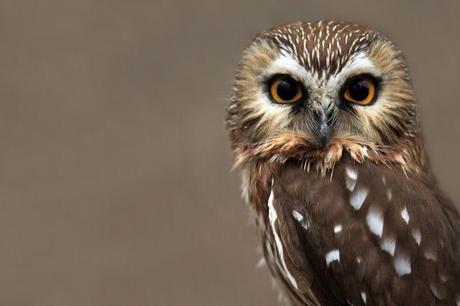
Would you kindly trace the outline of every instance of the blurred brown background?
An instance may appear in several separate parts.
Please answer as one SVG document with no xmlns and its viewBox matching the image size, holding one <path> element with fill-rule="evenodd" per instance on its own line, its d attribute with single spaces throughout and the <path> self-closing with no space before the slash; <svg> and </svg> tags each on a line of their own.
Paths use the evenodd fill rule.
<svg viewBox="0 0 460 306">
<path fill-rule="evenodd" d="M 198 1 L 46 0 L 34 1 L 0 0 L 0 305 L 18 306 L 147 305 L 278 305 L 266 271 L 254 268 L 258 259 L 253 228 L 249 224 L 248 213 L 240 198 L 238 173 L 230 173 L 231 159 L 223 126 L 224 111 L 231 88 L 233 72 L 241 52 L 257 32 L 277 24 L 295 20 L 340 19 L 369 24 L 387 33 L 404 50 L 409 62 L 418 96 L 432 162 L 444 189 L 460 204 L 459 172 L 460 128 L 458 121 L 460 106 L 458 90 L 460 82 L 460 1 L 313 1 L 301 0 L 228 1 L 212 0 Z"/>
</svg>

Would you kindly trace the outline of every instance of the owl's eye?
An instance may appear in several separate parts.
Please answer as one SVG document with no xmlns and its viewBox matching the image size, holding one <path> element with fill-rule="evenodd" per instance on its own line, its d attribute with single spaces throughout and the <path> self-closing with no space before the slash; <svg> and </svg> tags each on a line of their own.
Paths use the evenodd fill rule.
<svg viewBox="0 0 460 306">
<path fill-rule="evenodd" d="M 368 105 L 375 101 L 374 100 L 376 95 L 376 81 L 372 78 L 364 75 L 360 75 L 352 78 L 346 83 L 345 88 L 343 93 L 343 97 L 346 101 L 357 104 L 362 105 Z"/>
<path fill-rule="evenodd" d="M 269 90 L 271 97 L 275 103 L 284 104 L 291 104 L 295 103 L 299 101 L 303 98 L 304 93 L 302 85 L 299 82 L 288 76 L 279 76 L 271 80 L 269 84 Z"/>
</svg>

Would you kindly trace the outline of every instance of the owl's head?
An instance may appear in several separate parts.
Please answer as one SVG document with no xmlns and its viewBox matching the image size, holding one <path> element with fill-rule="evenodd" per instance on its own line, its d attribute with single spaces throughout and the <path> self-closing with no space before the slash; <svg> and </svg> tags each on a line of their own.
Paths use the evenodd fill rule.
<svg viewBox="0 0 460 306">
<path fill-rule="evenodd" d="M 237 72 L 232 100 L 228 109 L 227 124 L 234 149 L 241 151 L 248 147 L 268 146 L 273 139 L 282 139 L 287 135 L 295 135 L 305 140 L 312 150 L 320 151 L 325 150 L 332 144 L 345 140 L 359 144 L 368 144 L 378 147 L 394 146 L 415 136 L 417 129 L 416 109 L 413 91 L 406 65 L 399 50 L 384 35 L 370 28 L 343 22 L 328 22 L 320 21 L 313 23 L 297 23 L 280 26 L 260 34 L 244 53 Z"/>
</svg>

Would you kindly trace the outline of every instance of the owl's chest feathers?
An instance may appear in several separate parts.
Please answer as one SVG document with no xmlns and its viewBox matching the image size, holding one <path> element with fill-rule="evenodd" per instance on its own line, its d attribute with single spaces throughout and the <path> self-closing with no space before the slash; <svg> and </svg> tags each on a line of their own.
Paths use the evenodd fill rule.
<svg viewBox="0 0 460 306">
<path fill-rule="evenodd" d="M 336 149 L 330 151 L 321 159 L 292 159 L 276 160 L 272 159 L 270 162 L 254 163 L 243 168 L 242 175 L 242 191 L 243 197 L 249 205 L 256 217 L 256 226 L 266 228 L 269 218 L 269 208 L 268 206 L 269 196 L 273 189 L 273 183 L 275 179 L 278 183 L 282 178 L 286 194 L 292 195 L 292 200 L 297 201 L 311 202 L 308 196 L 310 191 L 315 191 L 322 188 L 328 188 L 334 185 L 334 182 L 339 181 L 344 182 L 343 188 L 346 189 L 348 185 L 352 184 L 346 176 L 344 170 L 345 164 L 356 163 L 356 155 L 352 155 L 347 153 L 343 156 L 341 148 L 338 152 Z M 365 159 L 360 156 L 359 161 L 362 163 Z M 366 150 L 361 150 L 362 154 L 366 154 Z M 312 203 L 312 210 L 316 203 Z"/>
<path fill-rule="evenodd" d="M 295 182 L 283 182 L 284 187 L 295 186 L 289 190 L 294 200 L 301 198 L 305 202 L 313 203 L 311 207 L 318 218 L 322 218 L 321 213 L 328 214 L 328 212 L 318 208 L 315 201 L 309 198 L 314 190 L 323 190 L 325 196 L 330 195 L 334 188 L 338 200 L 343 201 L 350 196 L 347 192 L 353 191 L 349 184 L 354 184 L 347 174 L 347 165 L 351 165 L 351 168 L 359 167 L 363 169 L 359 179 L 361 182 L 367 176 L 372 180 L 373 173 L 368 169 L 373 167 L 380 172 L 398 173 L 399 179 L 404 180 L 409 175 L 420 181 L 434 183 L 425 155 L 422 143 L 414 139 L 408 139 L 394 147 L 380 147 L 355 139 L 344 137 L 332 141 L 327 147 L 319 149 L 307 139 L 300 135 L 292 133 L 285 133 L 274 137 L 260 145 L 241 148 L 235 148 L 236 162 L 242 169 L 242 184 L 243 196 L 256 217 L 256 225 L 264 230 L 267 226 L 268 214 L 267 203 L 272 187 L 273 180 L 279 178 L 280 174 L 287 173 L 286 169 L 294 170 L 295 175 L 291 176 Z M 376 181 L 380 182 L 384 180 L 383 176 Z M 331 206 L 333 210 L 341 206 Z M 377 188 L 384 189 L 384 185 Z"/>
<path fill-rule="evenodd" d="M 406 175 L 410 174 L 418 176 L 423 181 L 434 181 L 422 146 L 411 142 L 396 148 L 379 148 L 371 145 L 345 139 L 333 142 L 326 148 L 322 149 L 313 149 L 307 140 L 294 134 L 285 134 L 259 146 L 242 150 L 236 149 L 236 166 L 242 167 L 243 196 L 247 203 L 256 204 L 261 198 L 266 200 L 270 191 L 270 185 L 273 178 L 289 164 L 295 163 L 308 174 L 314 176 L 314 182 L 328 177 L 331 182 L 338 174 L 335 168 L 342 167 L 347 163 L 381 165 L 393 169 Z"/>
<path fill-rule="evenodd" d="M 327 169 L 325 176 L 322 167 L 305 167 L 304 161 L 291 159 L 284 162 L 254 164 L 243 169 L 243 190 L 253 211 L 267 262 L 272 271 L 285 286 L 291 294 L 316 297 L 320 302 L 306 303 L 298 305 L 331 305 L 323 299 L 326 290 L 338 298 L 347 284 L 354 284 L 346 290 L 354 291 L 355 306 L 375 288 L 389 288 L 403 279 L 416 281 L 423 270 L 414 271 L 418 269 L 434 269 L 435 275 L 421 285 L 428 294 L 446 298 L 450 283 L 442 280 L 449 279 L 455 282 L 455 274 L 443 269 L 443 264 L 455 256 L 442 247 L 448 244 L 444 228 L 445 221 L 439 206 L 429 206 L 436 201 L 432 193 L 424 187 L 424 181 L 412 173 L 407 175 L 401 167 L 395 168 L 380 164 L 366 158 L 359 163 L 349 154 L 343 154 L 332 169 Z M 342 289 L 333 287 L 335 277 L 342 285 Z M 365 279 L 375 287 L 366 287 Z M 321 283 L 329 284 L 327 289 L 321 287 Z M 439 218 L 424 218 L 436 214 Z M 317 283 L 313 279 L 322 280 Z M 315 293 L 309 294 L 309 289 Z M 297 297 L 293 300 L 303 300 Z"/>
</svg>

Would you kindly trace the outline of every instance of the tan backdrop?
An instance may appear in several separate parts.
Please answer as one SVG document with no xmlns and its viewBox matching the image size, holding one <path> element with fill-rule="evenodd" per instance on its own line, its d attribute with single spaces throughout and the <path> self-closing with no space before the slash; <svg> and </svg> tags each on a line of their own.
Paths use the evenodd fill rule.
<svg viewBox="0 0 460 306">
<path fill-rule="evenodd" d="M 295 20 L 342 19 L 373 25 L 390 35 L 405 52 L 412 70 L 434 168 L 445 190 L 460 204 L 459 174 L 460 170 L 459 152 L 460 16 L 460 1 L 342 1 L 272 0 L 254 1 L 238 0 L 172 1 L 80 0 L 76 1 L 46 0 L 34 1 L 0 0 L 0 305 L 16 306 L 213 305 L 278 305 L 266 271 L 255 268 L 259 256 L 255 249 L 254 229 L 249 225 L 247 212 L 240 198 L 238 174 L 230 173 L 231 159 L 223 126 L 224 111 L 231 88 L 233 71 L 242 50 L 257 32 L 273 25 Z"/>
</svg>

